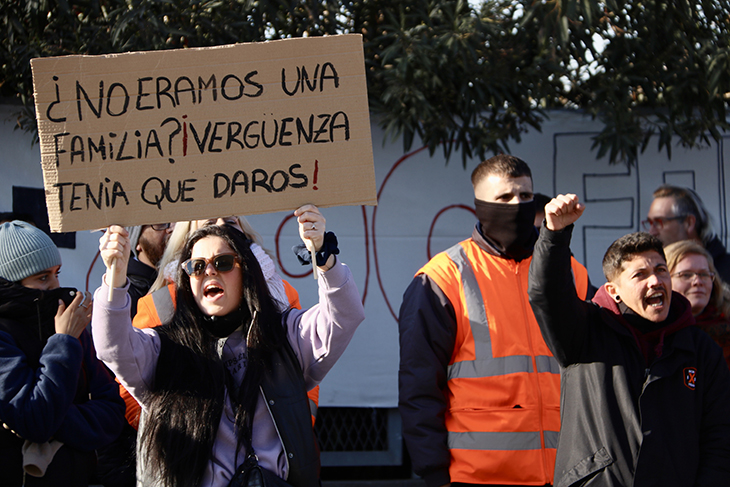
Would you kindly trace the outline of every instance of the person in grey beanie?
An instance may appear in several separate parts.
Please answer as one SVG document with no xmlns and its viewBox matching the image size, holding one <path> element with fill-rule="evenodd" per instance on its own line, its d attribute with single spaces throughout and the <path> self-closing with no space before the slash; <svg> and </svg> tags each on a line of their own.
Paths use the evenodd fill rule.
<svg viewBox="0 0 730 487">
<path fill-rule="evenodd" d="M 48 235 L 26 222 L 16 220 L 0 224 L 0 423 L 0 469 L 3 486 L 88 486 L 94 473 L 96 459 L 94 450 L 113 440 L 120 433 L 124 419 L 124 403 L 119 396 L 118 387 L 96 355 L 90 335 L 85 329 L 91 318 L 91 294 L 60 287 L 58 279 L 61 263 L 60 252 Z"/>
</svg>

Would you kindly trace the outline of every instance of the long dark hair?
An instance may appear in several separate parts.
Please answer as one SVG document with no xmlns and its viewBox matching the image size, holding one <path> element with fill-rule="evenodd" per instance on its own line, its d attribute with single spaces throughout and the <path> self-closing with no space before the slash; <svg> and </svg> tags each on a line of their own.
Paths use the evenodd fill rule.
<svg viewBox="0 0 730 487">
<path fill-rule="evenodd" d="M 177 305 L 175 313 L 169 324 L 157 328 L 164 342 L 169 339 L 173 353 L 166 353 L 164 345 L 157 366 L 156 382 L 151 392 L 141 440 L 148 471 L 165 487 L 199 486 L 211 453 L 224 405 L 226 389 L 234 407 L 239 446 L 245 436 L 250 437 L 253 417 L 263 374 L 272 352 L 283 345 L 287 335 L 282 324 L 282 316 L 270 295 L 267 284 L 257 260 L 250 249 L 251 242 L 238 230 L 228 226 L 208 226 L 198 230 L 189 237 L 182 250 L 181 263 L 190 258 L 194 244 L 203 238 L 216 237 L 223 239 L 238 256 L 242 281 L 241 316 L 250 318 L 243 323 L 247 344 L 247 359 L 246 372 L 241 384 L 235 384 L 217 352 L 218 339 L 206 327 L 206 316 L 196 303 L 191 290 L 190 279 L 180 267 L 177 274 Z"/>
</svg>

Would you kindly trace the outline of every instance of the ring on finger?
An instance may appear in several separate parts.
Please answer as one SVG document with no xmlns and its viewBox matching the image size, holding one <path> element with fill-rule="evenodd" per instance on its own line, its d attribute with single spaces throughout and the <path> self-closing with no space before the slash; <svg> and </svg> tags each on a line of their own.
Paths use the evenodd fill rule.
<svg viewBox="0 0 730 487">
<path fill-rule="evenodd" d="M 312 231 L 316 230 L 316 226 L 315 223 L 312 223 L 312 229 L 311 229 Z"/>
</svg>

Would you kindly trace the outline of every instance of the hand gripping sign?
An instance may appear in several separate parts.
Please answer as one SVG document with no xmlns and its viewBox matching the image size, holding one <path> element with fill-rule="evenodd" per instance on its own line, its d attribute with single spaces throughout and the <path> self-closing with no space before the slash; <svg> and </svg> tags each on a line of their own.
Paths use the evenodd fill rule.
<svg viewBox="0 0 730 487">
<path fill-rule="evenodd" d="M 376 195 L 362 41 L 360 34 L 292 39 L 215 47 L 105 55 L 40 58 L 31 60 L 45 189 L 51 229 L 57 232 L 102 228 L 114 223 L 125 226 L 290 210 L 310 202 L 319 206 L 376 204 Z"/>
</svg>

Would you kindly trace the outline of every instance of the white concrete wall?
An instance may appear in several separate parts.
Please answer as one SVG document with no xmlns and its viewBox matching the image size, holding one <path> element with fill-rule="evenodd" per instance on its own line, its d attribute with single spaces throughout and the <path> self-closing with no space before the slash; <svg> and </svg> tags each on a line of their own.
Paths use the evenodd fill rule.
<svg viewBox="0 0 730 487">
<path fill-rule="evenodd" d="M 363 297 L 367 316 L 342 359 L 325 379 L 321 389 L 321 405 L 394 407 L 397 403 L 398 334 L 396 318 L 403 293 L 415 273 L 431 256 L 470 235 L 474 224 L 473 194 L 468 177 L 478 161 L 470 161 L 464 170 L 459 156 L 447 164 L 439 151 L 431 158 L 425 149 L 403 154 L 401 141 L 385 141 L 382 131 L 373 125 L 373 146 L 379 201 L 378 207 L 344 207 L 323 209 L 328 228 L 338 233 L 342 260 L 350 265 Z M 726 243 L 728 219 L 724 193 L 727 185 L 726 162 L 730 165 L 730 143 L 689 152 L 675 146 L 671 161 L 652 144 L 640 158 L 638 169 L 627 170 L 625 166 L 609 166 L 605 160 L 596 160 L 590 137 L 601 128 L 598 124 L 575 113 L 553 112 L 541 131 L 524 134 L 521 144 L 511 144 L 512 153 L 531 164 L 536 191 L 553 195 L 559 192 L 575 192 L 588 206 L 574 233 L 572 249 L 579 261 L 587 264 L 593 284 L 603 284 L 600 261 L 607 246 L 623 234 L 639 230 L 650 204 L 652 191 L 663 182 L 689 186 L 697 189 L 714 218 L 715 228 Z M 0 175 L 3 187 L 0 191 L 0 211 L 12 210 L 11 186 L 43 187 L 38 145 L 31 147 L 29 135 L 13 130 L 12 112 L 18 108 L 0 104 Z M 298 240 L 295 222 L 288 213 L 250 216 L 251 224 L 262 234 L 268 247 L 276 250 L 282 275 L 298 289 L 304 307 L 316 302 L 316 285 L 310 274 L 297 277 L 308 270 L 298 264 L 290 249 Z M 77 250 L 62 249 L 63 266 L 61 284 L 84 289 L 88 271 L 91 291 L 100 283 L 101 263 L 92 264 L 97 250 L 99 233 L 77 232 Z"/>
</svg>

